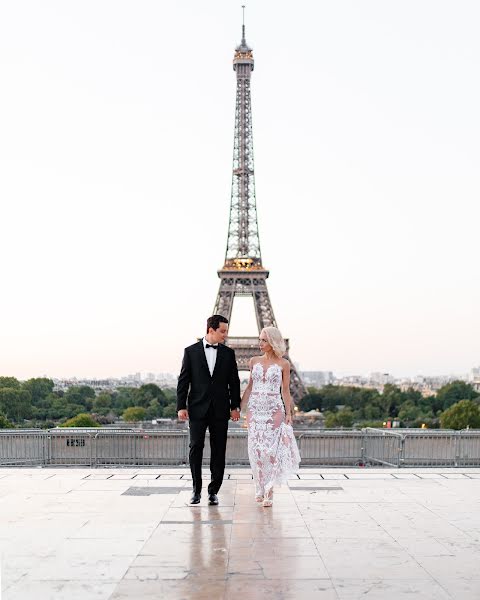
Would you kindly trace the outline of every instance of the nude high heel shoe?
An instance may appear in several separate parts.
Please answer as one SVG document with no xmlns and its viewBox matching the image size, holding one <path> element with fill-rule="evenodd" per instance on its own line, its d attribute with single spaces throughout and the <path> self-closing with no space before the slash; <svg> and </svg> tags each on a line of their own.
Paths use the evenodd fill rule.
<svg viewBox="0 0 480 600">
<path fill-rule="evenodd" d="M 263 507 L 271 507 L 273 504 L 273 489 L 272 489 L 264 496 L 263 503 Z"/>
</svg>

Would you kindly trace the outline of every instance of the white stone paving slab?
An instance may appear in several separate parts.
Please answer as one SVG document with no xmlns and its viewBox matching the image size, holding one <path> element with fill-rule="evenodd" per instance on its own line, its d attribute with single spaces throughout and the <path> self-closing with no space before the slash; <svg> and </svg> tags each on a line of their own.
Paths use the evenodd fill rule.
<svg viewBox="0 0 480 600">
<path fill-rule="evenodd" d="M 374 473 L 370 473 L 363 471 L 357 473 L 349 473 L 346 478 L 353 480 L 362 479 L 366 480 L 381 479 L 387 479 L 389 480 L 393 478 L 393 474 L 389 473 L 378 472 Z"/>
<path fill-rule="evenodd" d="M 441 585 L 431 578 L 413 580 L 409 578 L 395 580 L 389 579 L 377 578 L 375 579 L 360 579 L 350 580 L 334 579 L 334 584 L 339 600 L 358 600 L 362 598 L 370 600 L 402 599 L 409 600 L 413 599 L 417 600 L 451 600 L 451 597 Z"/>
<path fill-rule="evenodd" d="M 118 581 L 66 581 L 53 579 L 40 581 L 30 579 L 25 577 L 16 585 L 6 590 L 1 600 L 109 600 L 117 586 Z"/>
<path fill-rule="evenodd" d="M 480 578 L 473 579 L 469 577 L 464 578 L 451 576 L 450 574 L 446 573 L 438 578 L 438 582 L 450 595 L 449 597 L 458 600 L 478 600 L 480 597 Z"/>
</svg>

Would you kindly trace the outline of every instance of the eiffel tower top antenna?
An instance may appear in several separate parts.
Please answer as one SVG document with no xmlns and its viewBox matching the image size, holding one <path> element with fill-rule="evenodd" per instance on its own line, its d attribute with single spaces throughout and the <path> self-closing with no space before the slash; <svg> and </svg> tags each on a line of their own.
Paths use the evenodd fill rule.
<svg viewBox="0 0 480 600">
<path fill-rule="evenodd" d="M 246 45 L 245 36 L 245 5 L 242 5 L 242 44 Z"/>
</svg>

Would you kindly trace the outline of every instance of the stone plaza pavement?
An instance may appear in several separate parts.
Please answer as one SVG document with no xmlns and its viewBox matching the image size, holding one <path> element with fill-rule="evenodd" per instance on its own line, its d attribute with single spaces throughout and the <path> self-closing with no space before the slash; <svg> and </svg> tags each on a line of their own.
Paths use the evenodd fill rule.
<svg viewBox="0 0 480 600">
<path fill-rule="evenodd" d="M 205 493 L 200 506 L 188 507 L 191 484 L 187 468 L 83 469 L 85 468 L 0 468 L 0 539 L 2 600 L 17 600 L 230 599 L 402 599 L 480 599 L 480 469 L 413 469 L 409 470 L 305 468 L 285 486 L 276 490 L 273 508 L 264 508 L 254 503 L 252 478 L 248 469 L 229 469 L 221 491 L 219 507 L 208 507 Z"/>
</svg>

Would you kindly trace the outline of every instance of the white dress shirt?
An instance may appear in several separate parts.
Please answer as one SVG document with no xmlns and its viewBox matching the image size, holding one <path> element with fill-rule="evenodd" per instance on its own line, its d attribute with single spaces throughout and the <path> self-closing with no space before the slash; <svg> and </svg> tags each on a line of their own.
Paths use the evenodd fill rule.
<svg viewBox="0 0 480 600">
<path fill-rule="evenodd" d="M 218 350 L 213 348 L 206 348 L 206 344 L 208 343 L 205 337 L 203 339 L 203 344 L 206 357 L 211 377 L 213 374 L 214 369 L 216 361 L 217 355 Z"/>
</svg>

